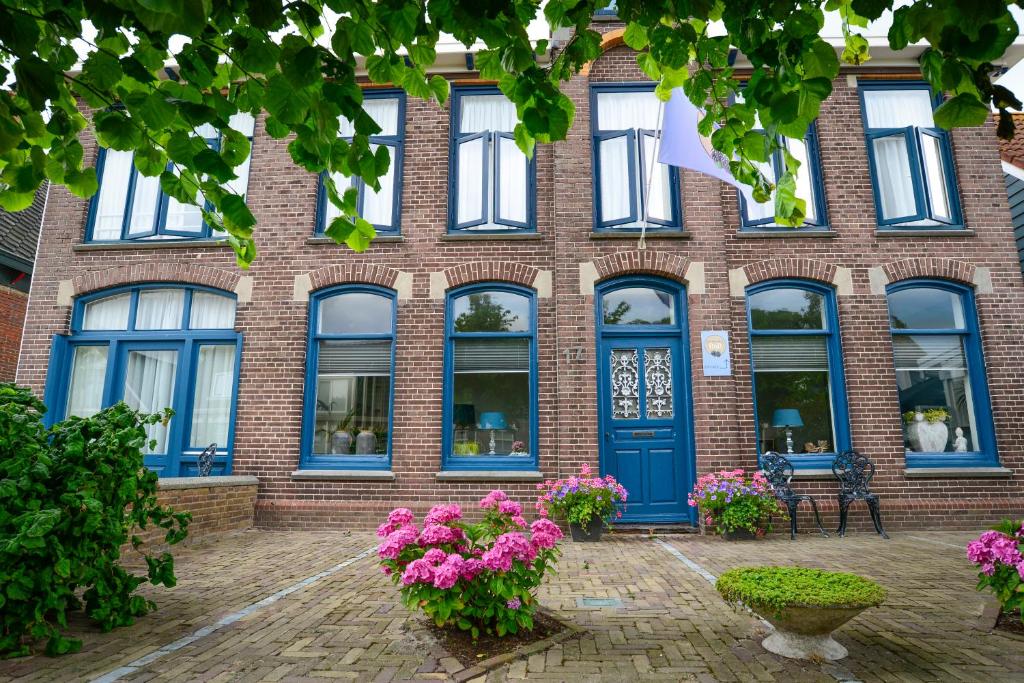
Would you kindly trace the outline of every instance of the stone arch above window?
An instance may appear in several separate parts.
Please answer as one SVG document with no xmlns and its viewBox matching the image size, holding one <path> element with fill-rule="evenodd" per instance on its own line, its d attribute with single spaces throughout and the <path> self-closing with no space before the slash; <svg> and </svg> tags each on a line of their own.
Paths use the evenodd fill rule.
<svg viewBox="0 0 1024 683">
<path fill-rule="evenodd" d="M 681 282 L 686 282 L 687 270 L 691 261 L 685 257 L 665 252 L 645 249 L 618 252 L 595 259 L 593 263 L 596 269 L 598 281 L 629 274 L 647 274 L 660 275 Z"/>
<path fill-rule="evenodd" d="M 203 265 L 175 262 L 144 262 L 89 272 L 72 279 L 72 291 L 76 297 L 85 294 L 117 286 L 163 282 L 169 283 L 201 285 L 234 293 L 239 287 L 242 276 L 238 273 Z"/>
<path fill-rule="evenodd" d="M 394 289 L 403 272 L 386 266 L 362 263 L 354 264 L 339 264 L 321 267 L 308 273 L 310 292 L 337 285 L 363 283 Z"/>
<path fill-rule="evenodd" d="M 534 288 L 539 272 L 538 268 L 517 262 L 503 261 L 477 261 L 462 264 L 445 269 L 443 273 L 449 289 L 478 282 L 493 281 L 512 283 Z"/>
<path fill-rule="evenodd" d="M 910 257 L 882 265 L 882 270 L 890 283 L 917 278 L 934 278 L 950 280 L 973 286 L 977 284 L 978 269 L 972 264 L 958 260 L 932 257 Z"/>
<path fill-rule="evenodd" d="M 743 267 L 748 283 L 753 284 L 770 280 L 786 278 L 797 278 L 817 281 L 831 285 L 836 283 L 836 277 L 839 270 L 837 266 L 820 260 L 801 258 L 773 258 L 747 264 Z"/>
</svg>

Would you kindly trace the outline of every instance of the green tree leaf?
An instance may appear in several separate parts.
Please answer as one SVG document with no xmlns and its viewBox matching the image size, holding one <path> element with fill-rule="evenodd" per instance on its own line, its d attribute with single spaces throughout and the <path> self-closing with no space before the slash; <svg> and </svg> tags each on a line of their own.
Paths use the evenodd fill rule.
<svg viewBox="0 0 1024 683">
<path fill-rule="evenodd" d="M 937 126 L 948 129 L 959 127 L 982 126 L 988 119 L 991 114 L 988 108 L 974 94 L 963 93 L 943 102 L 934 112 L 934 119 Z"/>
</svg>

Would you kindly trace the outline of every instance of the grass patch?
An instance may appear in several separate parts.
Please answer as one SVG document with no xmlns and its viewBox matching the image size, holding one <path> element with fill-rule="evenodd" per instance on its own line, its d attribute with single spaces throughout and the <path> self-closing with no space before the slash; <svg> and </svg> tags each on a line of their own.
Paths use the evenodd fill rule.
<svg viewBox="0 0 1024 683">
<path fill-rule="evenodd" d="M 862 608 L 877 606 L 886 599 L 886 590 L 875 582 L 853 574 L 798 567 L 769 567 L 738 568 L 727 571 L 718 578 L 716 588 L 727 601 L 777 610 L 792 606 Z"/>
</svg>

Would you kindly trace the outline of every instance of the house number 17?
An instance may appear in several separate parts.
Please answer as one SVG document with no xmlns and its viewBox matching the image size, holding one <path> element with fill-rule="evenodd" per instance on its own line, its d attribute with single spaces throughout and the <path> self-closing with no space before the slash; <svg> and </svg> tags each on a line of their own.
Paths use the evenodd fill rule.
<svg viewBox="0 0 1024 683">
<path fill-rule="evenodd" d="M 583 361 L 585 357 L 584 352 L 584 347 L 572 347 L 564 349 L 564 353 L 566 362 L 572 362 L 574 361 L 579 362 Z"/>
</svg>

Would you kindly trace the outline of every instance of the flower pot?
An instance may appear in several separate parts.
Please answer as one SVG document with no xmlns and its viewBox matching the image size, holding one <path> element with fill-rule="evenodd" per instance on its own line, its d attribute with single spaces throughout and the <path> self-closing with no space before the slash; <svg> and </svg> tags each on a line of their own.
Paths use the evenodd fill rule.
<svg viewBox="0 0 1024 683">
<path fill-rule="evenodd" d="M 752 541 L 762 537 L 764 534 L 760 536 L 744 528 L 740 528 L 732 531 L 727 531 L 723 530 L 721 535 L 724 540 L 733 541 Z"/>
<path fill-rule="evenodd" d="M 585 526 L 570 522 L 569 526 L 571 538 L 575 542 L 593 542 L 600 541 L 603 530 L 603 520 L 598 517 L 592 517 Z"/>
<path fill-rule="evenodd" d="M 864 610 L 867 607 L 814 607 L 794 605 L 786 607 L 777 612 L 771 607 L 760 607 L 756 604 L 749 607 L 775 627 L 775 631 L 765 638 L 762 643 L 766 650 L 787 658 L 802 659 L 811 659 L 818 658 L 830 661 L 842 659 L 848 655 L 847 649 L 832 638 L 832 632 Z"/>
<path fill-rule="evenodd" d="M 913 421 L 907 427 L 908 439 L 916 452 L 932 453 L 945 451 L 949 434 L 948 426 L 943 422 L 929 422 L 925 420 L 923 413 L 917 411 Z"/>
</svg>

